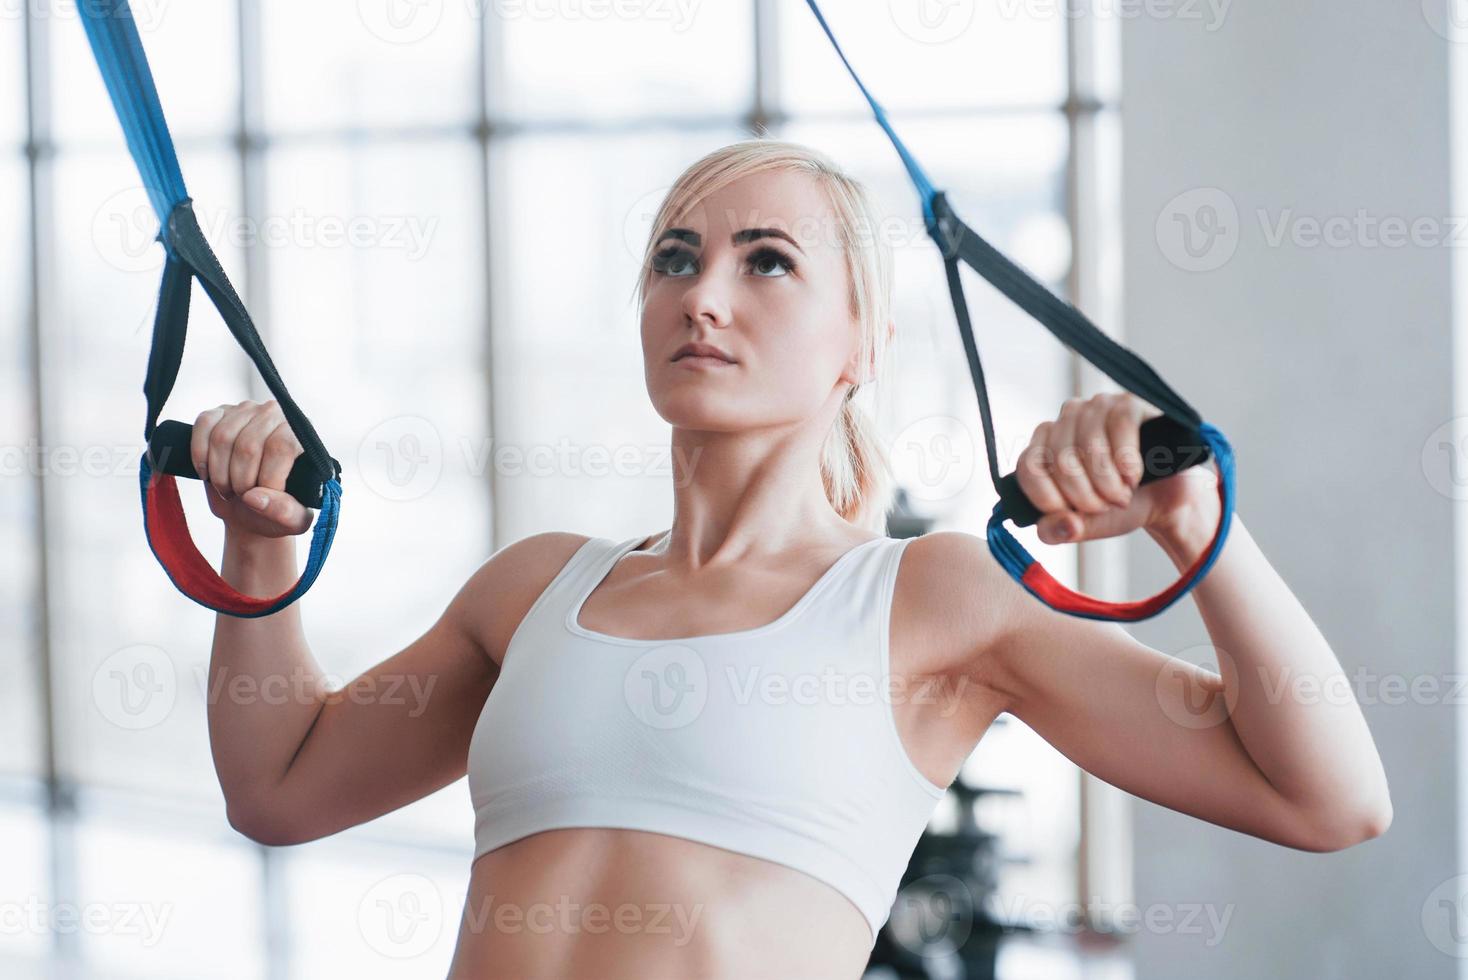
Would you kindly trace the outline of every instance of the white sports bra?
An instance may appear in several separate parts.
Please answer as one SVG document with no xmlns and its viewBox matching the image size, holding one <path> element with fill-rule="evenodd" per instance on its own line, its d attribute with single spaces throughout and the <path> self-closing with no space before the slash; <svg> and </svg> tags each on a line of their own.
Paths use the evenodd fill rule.
<svg viewBox="0 0 1468 980">
<path fill-rule="evenodd" d="M 873 538 L 848 550 L 789 611 L 764 626 L 729 633 L 655 640 L 621 638 L 584 629 L 576 618 L 586 599 L 619 559 L 645 539 L 643 535 L 620 543 L 592 537 L 575 552 L 529 609 L 510 640 L 498 678 L 478 718 L 469 749 L 468 782 L 475 813 L 475 857 L 533 833 L 567 827 L 604 827 L 644 830 L 689 839 L 788 866 L 829 884 L 861 910 L 874 937 L 887 919 L 909 857 L 944 791 L 914 766 L 900 739 L 891 709 L 888 633 L 898 563 L 909 539 Z"/>
</svg>

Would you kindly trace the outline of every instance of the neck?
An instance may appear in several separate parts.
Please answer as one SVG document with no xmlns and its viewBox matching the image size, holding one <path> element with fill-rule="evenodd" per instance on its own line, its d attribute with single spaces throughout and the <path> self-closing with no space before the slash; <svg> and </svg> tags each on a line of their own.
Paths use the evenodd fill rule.
<svg viewBox="0 0 1468 980">
<path fill-rule="evenodd" d="M 848 545 L 864 535 L 835 511 L 826 497 L 819 469 L 820 440 L 812 431 L 797 429 L 715 432 L 675 428 L 672 440 L 674 515 L 670 530 L 655 538 L 651 549 L 691 569 L 710 563 L 763 554 L 772 555 L 807 546 L 825 546 L 838 541 Z"/>
</svg>

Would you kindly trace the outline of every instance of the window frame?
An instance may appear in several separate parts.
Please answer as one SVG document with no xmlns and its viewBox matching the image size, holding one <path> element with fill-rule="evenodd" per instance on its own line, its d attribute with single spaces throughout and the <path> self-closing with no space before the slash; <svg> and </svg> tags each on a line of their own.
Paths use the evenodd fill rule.
<svg viewBox="0 0 1468 980">
<path fill-rule="evenodd" d="M 1104 118 L 1120 110 L 1119 98 L 1102 82 L 1111 67 L 1097 64 L 1104 52 L 1116 49 L 1101 43 L 1101 32 L 1120 29 L 1088 15 L 1065 16 L 1067 97 L 1054 111 L 1063 114 L 1069 133 L 1064 198 L 1073 256 L 1066 284 L 1071 299 L 1111 335 L 1119 338 L 1119 276 L 1097 274 L 1103 255 L 1119 256 L 1118 146 L 1104 138 Z M 47 321 L 55 256 L 52 172 L 57 151 L 52 128 L 48 31 L 75 28 L 24 4 L 23 11 L 28 260 L 24 287 L 28 293 L 21 330 L 28 343 L 31 398 L 37 440 L 45 445 L 47 395 L 42 368 L 42 325 Z M 35 625 L 28 649 L 37 668 L 41 726 L 39 778 L 0 776 L 0 799 L 23 804 L 39 796 L 49 828 L 50 890 L 58 898 L 77 894 L 75 825 L 89 790 L 64 778 L 59 771 L 50 578 L 45 478 L 38 472 L 33 481 L 38 516 L 31 539 Z M 260 215 L 266 195 L 266 154 L 270 144 L 291 139 L 372 141 L 372 134 L 355 129 L 292 136 L 268 132 L 263 116 L 260 0 L 235 0 L 240 98 L 231 138 L 240 176 L 241 214 Z M 1112 909 L 1131 899 L 1131 820 L 1125 794 L 1082 772 L 1077 900 L 1101 895 Z M 540 131 L 599 133 L 608 129 L 590 120 L 509 120 L 496 109 L 492 82 L 502 40 L 493 17 L 478 17 L 476 117 L 454 130 L 477 145 L 481 179 L 479 235 L 486 257 L 494 248 L 491 155 L 497 142 Z M 785 122 L 869 118 L 866 114 L 790 115 L 781 110 L 777 0 L 753 0 L 754 80 L 745 111 L 734 118 L 629 119 L 612 124 L 617 134 L 669 125 L 682 129 L 736 125 L 751 133 L 770 131 Z M 265 908 L 265 957 L 271 978 L 290 975 L 286 937 L 283 853 L 259 846 Z M 1125 587 L 1124 544 L 1114 540 L 1079 545 L 1078 586 L 1089 593 L 1122 592 Z M 270 289 L 267 257 L 259 250 L 244 250 L 243 298 L 250 309 L 265 310 Z M 1071 354 L 1070 389 L 1079 397 L 1110 388 L 1108 381 Z M 492 466 L 485 477 L 491 512 L 489 551 L 508 542 L 494 540 L 505 522 Z M 52 956 L 69 960 L 80 952 L 77 931 L 52 931 Z M 483 282 L 486 332 L 494 335 L 492 264 L 486 261 Z M 252 398 L 269 398 L 262 382 L 251 373 Z M 203 820 L 180 806 L 180 822 Z M 1011 110 L 980 107 L 963 116 Z M 489 341 L 481 370 L 490 376 Z M 953 110 L 937 110 L 935 116 L 955 116 Z M 496 433 L 486 404 L 491 438 Z M 401 130 L 383 138 L 403 138 Z M 439 128 L 422 135 L 442 136 Z M 268 342 L 268 323 L 260 326 Z"/>
</svg>

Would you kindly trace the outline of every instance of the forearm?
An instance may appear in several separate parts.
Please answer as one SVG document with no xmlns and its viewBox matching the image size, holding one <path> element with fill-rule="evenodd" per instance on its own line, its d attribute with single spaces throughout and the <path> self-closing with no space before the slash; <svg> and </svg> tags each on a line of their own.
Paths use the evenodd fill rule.
<svg viewBox="0 0 1468 980">
<path fill-rule="evenodd" d="M 269 616 L 250 619 L 218 614 L 210 662 L 207 705 L 208 728 L 215 766 L 226 801 L 232 810 L 243 811 L 279 782 L 317 716 L 324 692 L 323 676 L 308 647 L 301 622 L 299 601 Z M 220 575 L 235 589 L 252 596 L 278 596 L 298 580 L 294 539 L 227 535 Z"/>
<path fill-rule="evenodd" d="M 1224 686 L 1229 720 L 1245 750 L 1279 794 L 1324 825 L 1369 826 L 1390 819 L 1390 800 L 1384 770 L 1364 717 L 1336 656 L 1302 605 L 1268 562 L 1236 513 L 1222 553 L 1192 593 L 1214 646 Z M 1190 567 L 1211 541 L 1219 519 L 1217 493 L 1164 528 L 1148 530 L 1180 571 Z"/>
</svg>

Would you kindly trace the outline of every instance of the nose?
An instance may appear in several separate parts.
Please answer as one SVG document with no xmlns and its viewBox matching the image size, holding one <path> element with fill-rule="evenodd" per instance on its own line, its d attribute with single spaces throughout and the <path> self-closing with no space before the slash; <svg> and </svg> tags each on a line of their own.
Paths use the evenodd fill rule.
<svg viewBox="0 0 1468 980">
<path fill-rule="evenodd" d="M 721 283 L 718 276 L 710 273 L 710 269 L 689 284 L 682 297 L 682 306 L 686 319 L 692 324 L 703 324 L 713 327 L 727 326 L 731 319 L 726 287 Z"/>
</svg>

